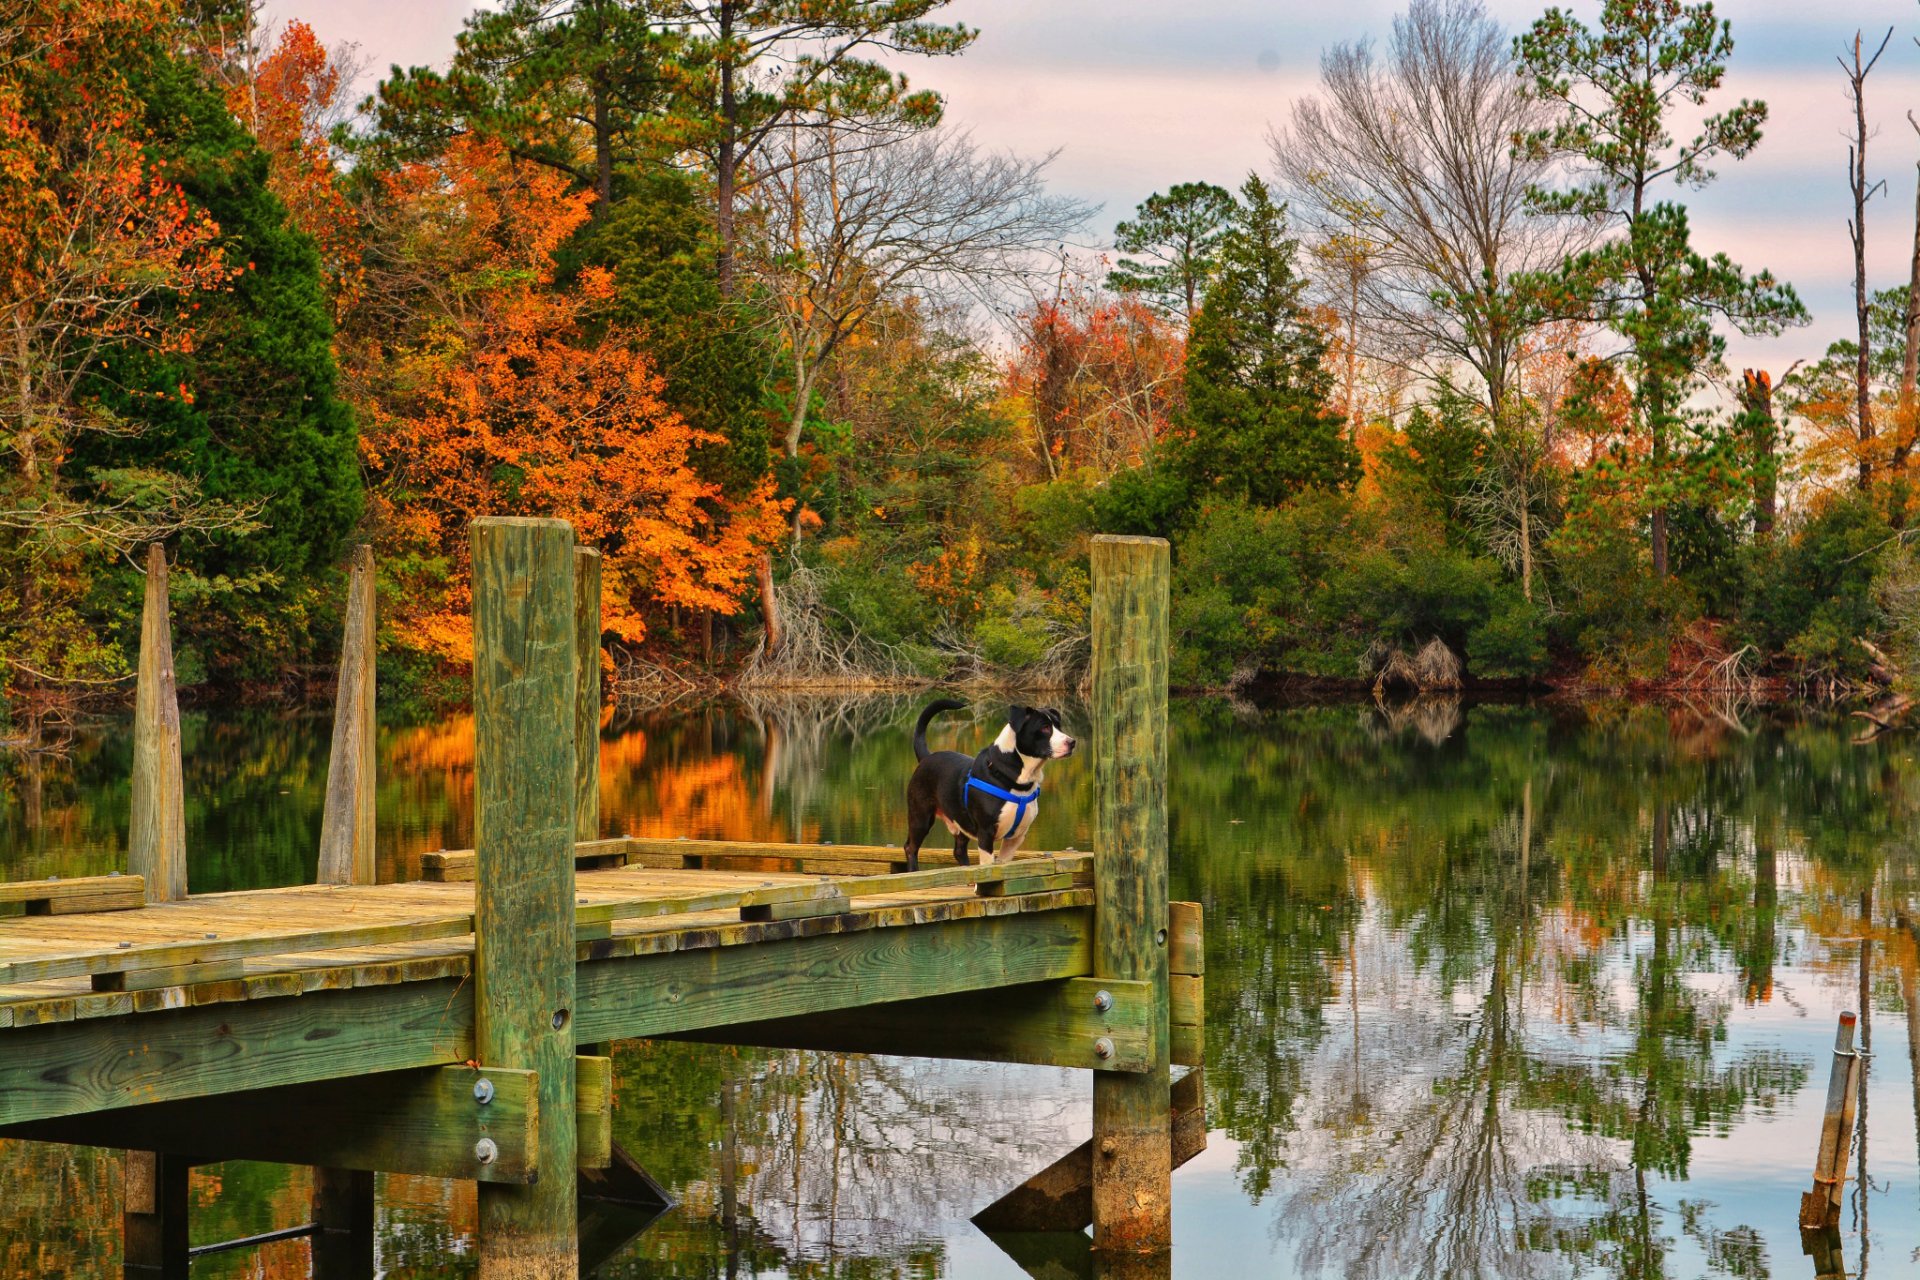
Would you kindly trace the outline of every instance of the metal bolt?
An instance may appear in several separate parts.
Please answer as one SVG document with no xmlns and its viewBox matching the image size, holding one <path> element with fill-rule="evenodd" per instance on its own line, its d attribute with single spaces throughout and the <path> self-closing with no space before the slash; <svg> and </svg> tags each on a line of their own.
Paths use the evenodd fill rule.
<svg viewBox="0 0 1920 1280">
<path fill-rule="evenodd" d="M 1116 1154 L 1117 1150 L 1115 1142 L 1111 1139 L 1104 1139 L 1101 1145 L 1101 1154 L 1105 1157 L 1111 1158 Z"/>
<path fill-rule="evenodd" d="M 1107 1037 L 1099 1037 L 1094 1044 L 1094 1052 L 1096 1057 L 1104 1061 L 1111 1058 L 1114 1053 L 1114 1046 L 1112 1040 Z"/>
<path fill-rule="evenodd" d="M 218 933 L 209 932 L 204 934 L 204 938 L 208 940 L 214 940 L 218 938 Z"/>
<path fill-rule="evenodd" d="M 553 1029 L 557 1031 L 562 1030 L 567 1026 L 570 1018 L 569 1012 L 565 1009 L 559 1009 L 554 1012 L 551 1019 Z"/>
<path fill-rule="evenodd" d="M 1167 931 L 1163 928 L 1156 931 L 1155 936 L 1156 945 L 1162 946 L 1166 945 L 1167 939 Z"/>
<path fill-rule="evenodd" d="M 476 1102 L 481 1105 L 489 1104 L 495 1096 L 495 1088 L 492 1081 L 484 1076 L 475 1081 L 473 1088 L 473 1096 Z"/>
<path fill-rule="evenodd" d="M 483 1165 L 493 1163 L 498 1157 L 499 1153 L 498 1146 L 492 1138 L 482 1138 L 476 1142 L 474 1149 L 474 1158 Z"/>
<path fill-rule="evenodd" d="M 1111 1010 L 1113 1006 L 1113 997 L 1109 991 L 1102 989 L 1096 992 L 1093 1002 L 1096 1012 L 1105 1013 Z"/>
</svg>

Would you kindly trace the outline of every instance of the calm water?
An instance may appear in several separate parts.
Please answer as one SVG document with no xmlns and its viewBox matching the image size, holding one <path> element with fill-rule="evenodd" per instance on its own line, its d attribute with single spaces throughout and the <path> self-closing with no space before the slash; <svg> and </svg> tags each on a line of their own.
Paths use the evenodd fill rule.
<svg viewBox="0 0 1920 1280">
<path fill-rule="evenodd" d="M 1856 1173 L 1843 1221 L 1849 1275 L 1920 1275 L 1920 1095 L 1912 1051 L 1920 775 L 1911 738 L 1855 747 L 1848 722 L 1782 712 L 1626 707 L 1251 708 L 1201 700 L 1174 706 L 1170 785 L 1173 894 L 1206 904 L 1208 1151 L 1175 1176 L 1176 1277 L 1758 1277 L 1815 1275 L 1793 1222 L 1810 1173 L 1836 1012 L 1861 1006 L 1872 1047 Z M 604 1277 L 1019 1277 L 1028 1273 L 966 1217 L 1088 1133 L 1088 1078 L 1069 1071 L 636 1044 L 619 1046 L 617 1136 L 682 1202 L 654 1226 L 600 1214 L 585 1224 L 583 1247 Z M 615 720 L 602 747 L 608 832 L 895 843 L 914 703 L 709 706 Z M 203 890 L 310 879 L 326 765 L 323 722 L 193 714 L 185 731 L 192 883 Z M 107 871 L 122 864 L 129 743 L 110 727 L 57 760 L 0 762 L 0 872 L 8 878 Z M 0 1142 L 0 1277 L 118 1277 L 118 1158 L 108 1152 Z M 471 843 L 471 720 L 383 730 L 379 826 L 383 878 L 414 872 L 420 852 Z M 467 1277 L 471 1185 L 382 1178 L 380 1260 L 390 1277 Z M 193 1237 L 198 1243 L 305 1221 L 306 1182 L 300 1170 L 236 1163 L 196 1174 Z M 1089 846 L 1088 768 L 1078 760 L 1053 768 L 1033 847 Z M 305 1276 L 305 1243 L 198 1261 L 195 1276 Z M 998 725 L 948 725 L 945 741 L 977 745 Z"/>
</svg>

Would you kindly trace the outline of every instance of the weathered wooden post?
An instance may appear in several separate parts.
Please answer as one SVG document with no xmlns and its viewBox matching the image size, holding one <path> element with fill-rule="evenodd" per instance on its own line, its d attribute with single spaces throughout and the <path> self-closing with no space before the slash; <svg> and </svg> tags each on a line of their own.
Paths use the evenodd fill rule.
<svg viewBox="0 0 1920 1280">
<path fill-rule="evenodd" d="M 316 878 L 318 883 L 372 885 L 378 881 L 375 857 L 376 735 L 375 632 L 376 612 L 372 548 L 363 544 L 355 548 L 349 571 L 347 603 Z M 314 1228 L 312 1257 L 315 1280 L 371 1280 L 374 1261 L 374 1181 L 371 1171 L 314 1168 L 311 1202 Z"/>
<path fill-rule="evenodd" d="M 574 729 L 575 752 L 575 840 L 592 841 L 600 838 L 599 738 L 601 705 L 600 662 L 601 620 L 601 555 L 595 548 L 575 547 L 574 552 L 575 591 L 574 614 L 577 678 Z"/>
<path fill-rule="evenodd" d="M 1092 697 L 1096 801 L 1095 866 L 1096 913 L 1094 963 L 1096 976 L 1152 983 L 1155 1018 L 1152 1022 L 1150 1068 L 1143 1072 L 1095 1072 L 1093 1094 L 1093 1238 L 1095 1251 L 1157 1253 L 1171 1248 L 1171 1163 L 1168 996 L 1169 987 L 1166 785 L 1169 547 L 1162 539 L 1100 536 L 1092 541 Z"/>
<path fill-rule="evenodd" d="M 143 1151 L 127 1151 L 123 1167 L 123 1274 L 127 1280 L 189 1280 L 189 1246 L 188 1161 L 181 1156 Z"/>
<path fill-rule="evenodd" d="M 1855 1117 L 1860 1058 L 1853 1045 L 1857 1016 L 1847 1010 L 1839 1015 L 1830 1081 L 1811 1190 L 1802 1197 L 1799 1223 L 1804 1231 L 1820 1231 L 1838 1226 Z"/>
<path fill-rule="evenodd" d="M 482 517 L 472 524 L 476 812 L 475 984 L 477 1057 L 488 1066 L 537 1072 L 536 1181 L 530 1185 L 479 1184 L 478 1248 L 481 1280 L 573 1280 L 578 1268 L 574 1008 L 575 975 L 574 890 L 576 672 L 573 545 L 569 524 L 554 520 Z"/>
<path fill-rule="evenodd" d="M 149 546 L 136 694 L 130 830 L 129 872 L 143 876 L 148 902 L 174 901 L 188 896 L 185 841 L 181 731 L 171 648 L 167 565 L 164 548 L 158 542 Z"/>
<path fill-rule="evenodd" d="M 349 573 L 348 596 L 318 860 L 317 882 L 340 884 L 372 884 L 376 882 L 375 845 L 376 734 L 375 677 L 375 600 L 372 547 L 356 546 Z"/>
</svg>

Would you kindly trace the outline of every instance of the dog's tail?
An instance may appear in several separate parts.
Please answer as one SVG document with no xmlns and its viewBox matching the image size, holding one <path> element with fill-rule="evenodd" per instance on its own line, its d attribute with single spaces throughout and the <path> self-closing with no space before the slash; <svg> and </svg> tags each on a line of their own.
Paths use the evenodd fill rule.
<svg viewBox="0 0 1920 1280">
<path fill-rule="evenodd" d="M 948 699 L 941 699 L 929 704 L 920 715 L 914 733 L 913 744 L 917 760 L 925 760 L 930 753 L 926 740 L 926 731 L 933 718 L 940 713 L 951 710 L 963 709 L 968 705 L 964 702 Z"/>
</svg>

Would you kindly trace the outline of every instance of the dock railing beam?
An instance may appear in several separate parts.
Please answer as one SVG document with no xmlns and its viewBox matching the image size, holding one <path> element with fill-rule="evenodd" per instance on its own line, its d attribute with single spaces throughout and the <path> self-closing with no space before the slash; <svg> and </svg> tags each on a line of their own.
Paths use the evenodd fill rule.
<svg viewBox="0 0 1920 1280">
<path fill-rule="evenodd" d="M 347 605 L 317 869 L 317 883 L 370 885 L 376 882 L 375 841 L 376 734 L 374 565 L 371 546 L 356 546 L 349 574 Z"/>
<path fill-rule="evenodd" d="M 1093 1246 L 1098 1253 L 1159 1254 L 1171 1248 L 1171 1160 L 1168 998 L 1169 982 L 1166 778 L 1169 546 L 1161 539 L 1100 536 L 1092 542 L 1092 698 L 1095 795 L 1095 976 L 1151 983 L 1154 993 L 1148 1070 L 1136 1073 L 1096 1072 L 1093 1083 Z"/>
<path fill-rule="evenodd" d="M 476 1053 L 483 1064 L 538 1072 L 537 1181 L 527 1186 L 481 1183 L 479 1190 L 478 1254 L 480 1280 L 573 1280 L 578 1270 L 576 1143 L 574 890 L 576 650 L 573 538 L 566 521 L 483 517 L 472 524 L 476 813 L 475 985 Z"/>
<path fill-rule="evenodd" d="M 170 632 L 168 569 L 164 548 L 158 542 L 149 546 L 137 681 L 131 799 L 129 871 L 145 877 L 145 892 L 149 902 L 175 901 L 187 896 L 181 731 Z"/>
</svg>

